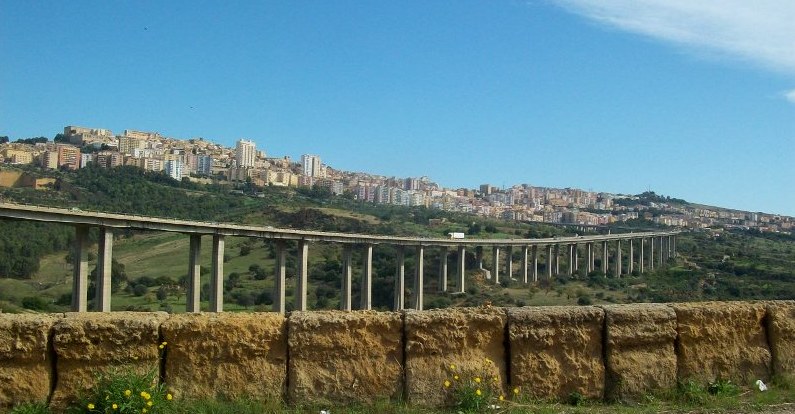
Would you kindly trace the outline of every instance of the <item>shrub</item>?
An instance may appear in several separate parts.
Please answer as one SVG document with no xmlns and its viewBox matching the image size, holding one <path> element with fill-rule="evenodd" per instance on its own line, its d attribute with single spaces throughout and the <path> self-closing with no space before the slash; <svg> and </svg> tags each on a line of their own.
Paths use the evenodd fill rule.
<svg viewBox="0 0 795 414">
<path fill-rule="evenodd" d="M 467 370 L 458 368 L 456 365 L 452 364 L 447 367 L 448 377 L 443 384 L 447 402 L 450 406 L 455 406 L 458 412 L 480 412 L 486 409 L 495 409 L 506 400 L 502 392 L 501 384 L 498 377 L 494 375 L 496 367 L 491 359 L 485 359 L 480 367 Z M 519 389 L 514 387 L 513 394 L 518 395 Z"/>
<path fill-rule="evenodd" d="M 111 413 L 129 414 L 134 413 L 145 413 L 154 414 L 168 412 L 171 405 L 172 396 L 167 391 L 164 385 L 158 381 L 158 373 L 155 368 L 144 374 L 138 374 L 122 367 L 116 367 L 108 371 L 100 372 L 97 376 L 96 385 L 78 397 L 77 401 L 66 409 L 68 414 Z M 164 341 L 160 346 L 161 352 L 166 345 Z"/>
</svg>

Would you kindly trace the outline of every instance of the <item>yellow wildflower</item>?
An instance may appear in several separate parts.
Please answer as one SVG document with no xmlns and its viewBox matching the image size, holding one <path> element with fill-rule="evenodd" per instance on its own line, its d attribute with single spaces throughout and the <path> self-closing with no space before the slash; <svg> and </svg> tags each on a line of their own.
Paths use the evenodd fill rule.
<svg viewBox="0 0 795 414">
<path fill-rule="evenodd" d="M 451 367 L 449 368 L 454 370 L 456 367 L 454 364 L 452 364 L 449 366 Z"/>
<path fill-rule="evenodd" d="M 513 393 L 515 394 L 519 394 L 519 388 L 517 387 L 513 389 Z"/>
<path fill-rule="evenodd" d="M 95 407 L 96 406 L 92 403 L 89 403 L 88 402 L 87 407 L 89 410 L 93 410 Z"/>
<path fill-rule="evenodd" d="M 112 405 L 112 409 L 114 410 L 118 409 L 118 405 L 115 403 L 113 404 Z"/>
<path fill-rule="evenodd" d="M 457 376 L 456 374 L 454 377 L 455 380 L 458 380 L 459 378 L 458 374 Z"/>
<path fill-rule="evenodd" d="M 479 377 L 475 377 L 474 380 L 476 383 L 480 383 L 481 382 L 481 378 Z"/>
<path fill-rule="evenodd" d="M 163 348 L 164 350 L 164 344 L 163 346 L 162 344 L 157 347 L 162 350 Z"/>
<path fill-rule="evenodd" d="M 162 346 L 166 346 L 167 344 L 167 342 L 165 341 L 161 343 Z"/>
<path fill-rule="evenodd" d="M 476 395 L 480 396 L 482 393 L 480 389 L 476 389 Z"/>
<path fill-rule="evenodd" d="M 504 396 L 502 395 L 500 395 L 499 398 L 500 401 L 503 401 L 504 400 Z"/>
<path fill-rule="evenodd" d="M 444 385 L 445 387 L 449 387 L 450 385 L 451 384 L 449 380 L 445 380 Z"/>
<path fill-rule="evenodd" d="M 131 390 L 128 389 L 124 391 L 124 395 L 127 397 L 129 397 L 131 394 Z"/>
<path fill-rule="evenodd" d="M 143 413 L 147 413 L 147 409 L 145 408 L 143 408 L 141 412 Z"/>
<path fill-rule="evenodd" d="M 147 406 L 151 407 L 153 404 L 153 403 L 150 399 L 147 403 Z"/>
<path fill-rule="evenodd" d="M 168 393 L 167 392 L 166 399 L 170 401 L 170 400 L 174 399 L 173 398 L 172 394 Z"/>
<path fill-rule="evenodd" d="M 496 377 L 493 377 L 493 381 L 496 382 L 500 381 L 499 380 L 498 377 L 494 376 Z"/>
</svg>

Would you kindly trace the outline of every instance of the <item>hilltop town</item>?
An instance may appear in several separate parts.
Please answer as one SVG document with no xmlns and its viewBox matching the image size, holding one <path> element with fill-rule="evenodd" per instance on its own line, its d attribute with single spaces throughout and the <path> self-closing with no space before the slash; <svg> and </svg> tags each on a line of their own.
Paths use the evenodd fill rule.
<svg viewBox="0 0 795 414">
<path fill-rule="evenodd" d="M 186 180 L 206 184 L 224 182 L 237 185 L 297 187 L 301 186 L 322 189 L 336 195 L 346 194 L 355 199 L 372 203 L 425 207 L 511 220 L 593 226 L 640 219 L 662 225 L 696 229 L 736 228 L 751 229 L 767 232 L 793 232 L 795 221 L 792 217 L 690 204 L 682 200 L 661 197 L 651 192 L 635 196 L 586 191 L 572 188 L 549 188 L 522 184 L 500 189 L 484 183 L 478 189 L 455 189 L 445 188 L 425 177 L 388 177 L 370 173 L 342 171 L 322 163 L 320 155 L 303 154 L 298 162 L 287 157 L 273 157 L 258 149 L 252 140 L 240 139 L 233 149 L 201 138 L 183 140 L 163 136 L 156 132 L 128 130 L 116 135 L 109 129 L 67 126 L 51 141 L 44 137 L 8 141 L 8 137 L 0 137 L 0 163 L 22 165 L 31 164 L 47 169 L 80 169 L 91 163 L 107 168 L 129 165 L 150 171 L 161 171 L 176 180 Z"/>
</svg>

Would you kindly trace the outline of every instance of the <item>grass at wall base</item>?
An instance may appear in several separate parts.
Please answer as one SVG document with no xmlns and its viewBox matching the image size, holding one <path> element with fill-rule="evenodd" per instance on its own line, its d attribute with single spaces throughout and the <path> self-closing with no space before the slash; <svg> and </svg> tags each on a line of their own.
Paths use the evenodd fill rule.
<svg viewBox="0 0 795 414">
<path fill-rule="evenodd" d="M 513 390 L 500 401 L 498 393 L 490 391 L 488 398 L 475 401 L 468 399 L 450 400 L 451 407 L 440 409 L 410 406 L 401 401 L 380 401 L 372 405 L 346 405 L 332 406 L 295 403 L 287 405 L 280 401 L 263 401 L 242 399 L 230 400 L 168 400 L 168 386 L 158 386 L 152 374 L 134 375 L 116 372 L 108 375 L 106 384 L 95 387 L 93 391 L 68 408 L 68 413 L 105 413 L 132 412 L 150 414 L 250 414 L 273 413 L 297 414 L 301 413 L 358 414 L 377 413 L 391 414 L 468 413 L 551 414 L 556 413 L 591 414 L 625 413 L 717 413 L 790 412 L 795 409 L 795 382 L 792 377 L 775 377 L 767 384 L 768 390 L 763 392 L 754 384 L 736 384 L 722 379 L 703 384 L 693 381 L 680 382 L 675 388 L 645 395 L 634 401 L 622 401 L 610 403 L 588 400 L 572 395 L 562 401 L 536 400 Z M 118 396 L 118 390 L 124 396 L 127 389 L 140 401 L 144 401 L 144 406 L 130 406 L 129 411 L 114 410 L 112 405 L 94 405 L 93 410 L 89 410 L 87 397 L 99 398 L 104 395 Z M 44 403 L 28 403 L 12 408 L 10 414 L 54 414 Z M 439 392 L 457 397 L 461 391 L 465 392 L 479 389 L 480 382 L 466 380 L 460 390 L 451 392 L 450 387 L 440 386 Z M 149 390 L 150 400 L 132 392 L 132 388 Z M 153 401 L 152 406 L 146 405 L 145 401 Z"/>
</svg>

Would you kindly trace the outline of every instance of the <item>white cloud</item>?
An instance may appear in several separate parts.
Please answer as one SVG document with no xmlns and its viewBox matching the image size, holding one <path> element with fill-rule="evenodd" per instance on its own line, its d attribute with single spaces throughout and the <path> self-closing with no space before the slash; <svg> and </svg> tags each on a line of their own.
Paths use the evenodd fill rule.
<svg viewBox="0 0 795 414">
<path fill-rule="evenodd" d="M 717 52 L 728 57 L 745 61 L 779 72 L 795 76 L 795 1 L 789 0 L 557 0 L 555 3 L 573 12 L 609 26 L 686 46 L 693 50 L 712 53 Z M 786 98 L 793 100 L 793 92 L 789 92 Z"/>
<path fill-rule="evenodd" d="M 793 89 L 783 94 L 785 99 L 794 104 L 795 104 L 795 89 Z"/>
</svg>

